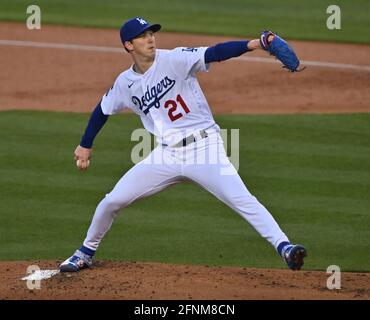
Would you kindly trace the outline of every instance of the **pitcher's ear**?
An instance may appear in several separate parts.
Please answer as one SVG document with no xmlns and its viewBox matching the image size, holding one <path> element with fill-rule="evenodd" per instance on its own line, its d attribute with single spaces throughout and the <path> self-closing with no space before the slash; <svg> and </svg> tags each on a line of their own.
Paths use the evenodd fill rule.
<svg viewBox="0 0 370 320">
<path fill-rule="evenodd" d="M 126 51 L 129 52 L 133 50 L 133 46 L 131 41 L 125 41 L 123 45 Z"/>
</svg>

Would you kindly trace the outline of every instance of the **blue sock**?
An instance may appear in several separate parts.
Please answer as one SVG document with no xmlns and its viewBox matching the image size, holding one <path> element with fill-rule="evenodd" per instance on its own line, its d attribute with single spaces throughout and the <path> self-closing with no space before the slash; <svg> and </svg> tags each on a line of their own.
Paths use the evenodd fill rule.
<svg viewBox="0 0 370 320">
<path fill-rule="evenodd" d="M 86 247 L 82 245 L 79 249 L 79 250 L 85 254 L 90 255 L 88 256 L 93 256 L 95 253 L 95 251 Z"/>
<path fill-rule="evenodd" d="M 283 249 L 286 245 L 290 245 L 292 243 L 285 241 L 283 242 L 282 242 L 278 245 L 277 250 L 280 256 L 282 255 L 282 251 Z"/>
</svg>

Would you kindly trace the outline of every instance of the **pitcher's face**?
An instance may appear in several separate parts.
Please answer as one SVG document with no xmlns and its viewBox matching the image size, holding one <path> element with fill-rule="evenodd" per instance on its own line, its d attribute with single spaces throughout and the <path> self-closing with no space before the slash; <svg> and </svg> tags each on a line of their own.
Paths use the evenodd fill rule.
<svg viewBox="0 0 370 320">
<path fill-rule="evenodd" d="M 156 50 L 156 44 L 155 39 L 154 32 L 150 30 L 147 30 L 129 42 L 127 46 L 130 51 L 134 51 L 137 54 L 146 57 L 154 59 Z"/>
</svg>

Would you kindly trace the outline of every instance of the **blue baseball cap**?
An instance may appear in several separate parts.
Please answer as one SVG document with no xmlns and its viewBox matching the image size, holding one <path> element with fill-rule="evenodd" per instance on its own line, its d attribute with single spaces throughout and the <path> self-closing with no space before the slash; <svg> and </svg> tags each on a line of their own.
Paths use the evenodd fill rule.
<svg viewBox="0 0 370 320">
<path fill-rule="evenodd" d="M 144 19 L 140 17 L 137 17 L 132 19 L 128 20 L 121 26 L 120 31 L 120 35 L 122 43 L 129 41 L 133 39 L 141 34 L 147 30 L 152 30 L 150 31 L 156 32 L 161 29 L 161 25 L 159 24 L 150 24 Z"/>
</svg>

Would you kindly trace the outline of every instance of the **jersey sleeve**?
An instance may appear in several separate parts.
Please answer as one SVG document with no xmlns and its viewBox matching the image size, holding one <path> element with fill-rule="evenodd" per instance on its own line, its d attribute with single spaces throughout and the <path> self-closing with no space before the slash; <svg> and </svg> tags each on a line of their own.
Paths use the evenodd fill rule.
<svg viewBox="0 0 370 320">
<path fill-rule="evenodd" d="M 124 85 L 124 78 L 120 75 L 115 81 L 113 85 L 103 96 L 101 102 L 101 106 L 102 112 L 106 115 L 111 115 L 116 114 L 123 110 L 128 106 L 127 102 L 129 97 L 127 97 L 128 93 L 124 91 L 125 86 Z"/>
<path fill-rule="evenodd" d="M 209 71 L 209 64 L 205 64 L 205 52 L 208 47 L 189 48 L 183 47 L 179 47 L 170 51 L 170 62 L 171 66 L 177 74 L 182 74 L 186 79 L 190 75 L 192 75 L 200 71 Z"/>
</svg>

